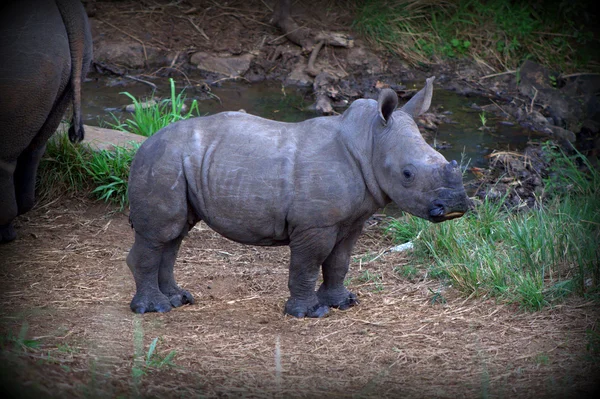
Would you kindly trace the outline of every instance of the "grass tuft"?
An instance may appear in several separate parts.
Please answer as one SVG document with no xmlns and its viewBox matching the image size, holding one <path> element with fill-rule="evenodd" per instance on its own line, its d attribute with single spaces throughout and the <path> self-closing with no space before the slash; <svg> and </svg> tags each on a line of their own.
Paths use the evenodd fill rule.
<svg viewBox="0 0 600 399">
<path fill-rule="evenodd" d="M 199 115 L 199 110 L 197 100 L 193 100 L 190 107 L 186 110 L 184 89 L 177 95 L 175 89 L 175 82 L 171 77 L 170 82 L 170 98 L 164 99 L 158 102 L 154 102 L 138 100 L 131 94 L 127 92 L 120 93 L 132 99 L 134 107 L 134 111 L 129 118 L 122 122 L 116 115 L 111 114 L 115 122 L 107 124 L 113 129 L 124 131 L 148 137 L 152 135 L 164 127 L 172 123 Z"/>
<path fill-rule="evenodd" d="M 528 212 L 512 212 L 503 208 L 504 201 L 485 200 L 476 205 L 475 209 L 460 219 L 435 225 L 407 214 L 389 223 L 386 231 L 393 236 L 396 242 L 414 241 L 415 246 L 414 256 L 421 267 L 427 268 L 429 276 L 447 280 L 466 296 L 484 296 L 501 298 L 509 302 L 516 303 L 529 310 L 538 310 L 547 305 L 557 302 L 570 295 L 598 296 L 600 279 L 600 187 L 600 172 L 592 168 L 578 152 L 571 157 L 553 146 L 548 146 L 555 165 L 562 173 L 553 175 L 548 179 L 546 201 L 537 209 L 533 209 Z"/>
<path fill-rule="evenodd" d="M 127 203 L 127 183 L 130 165 L 139 144 L 132 144 L 132 148 L 116 147 L 111 151 L 105 150 L 95 151 L 88 145 L 84 143 L 71 143 L 66 133 L 62 132 L 54 135 L 49 141 L 38 172 L 38 192 L 42 198 L 52 198 L 62 192 L 79 193 L 88 194 L 97 199 L 112 203 L 123 209 Z"/>
</svg>

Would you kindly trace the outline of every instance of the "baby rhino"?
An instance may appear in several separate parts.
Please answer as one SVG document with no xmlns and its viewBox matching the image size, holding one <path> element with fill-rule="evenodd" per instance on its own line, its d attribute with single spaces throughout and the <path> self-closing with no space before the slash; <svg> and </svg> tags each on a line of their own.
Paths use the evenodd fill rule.
<svg viewBox="0 0 600 399">
<path fill-rule="evenodd" d="M 135 241 L 126 261 L 135 279 L 137 291 L 130 305 L 135 313 L 163 312 L 193 301 L 192 295 L 175 283 L 173 268 L 181 242 L 191 228 L 201 220 L 223 236 L 240 243 L 264 246 L 290 245 L 289 286 L 290 296 L 285 305 L 285 313 L 298 317 L 323 317 L 331 307 L 346 309 L 358 303 L 357 297 L 344 286 L 352 250 L 361 232 L 363 224 L 376 210 L 393 201 L 402 210 L 433 222 L 440 222 L 462 216 L 469 208 L 460 169 L 455 161 L 449 162 L 424 141 L 413 118 L 427 111 L 431 101 L 434 77 L 427 79 L 426 86 L 399 110 L 397 93 L 389 89 L 381 91 L 378 101 L 363 99 L 355 101 L 342 115 L 319 117 L 298 123 L 281 123 L 238 112 L 225 112 L 174 123 L 147 139 L 137 153 L 131 167 L 129 182 L 130 219 L 135 232 Z M 323 282 L 315 293 L 315 286 L 321 269 Z"/>
</svg>

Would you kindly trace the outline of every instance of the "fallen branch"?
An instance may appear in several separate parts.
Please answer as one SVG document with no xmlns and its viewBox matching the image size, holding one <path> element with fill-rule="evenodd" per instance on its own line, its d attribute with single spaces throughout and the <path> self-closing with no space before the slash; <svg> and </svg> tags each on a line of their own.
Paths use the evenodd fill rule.
<svg viewBox="0 0 600 399">
<path fill-rule="evenodd" d="M 153 83 L 143 79 L 130 75 L 124 73 L 114 68 L 104 64 L 94 61 L 94 65 L 98 68 L 100 68 L 109 72 L 115 75 L 142 83 L 148 85 L 154 89 L 155 90 L 157 90 L 157 86 Z"/>
<path fill-rule="evenodd" d="M 481 80 L 493 77 L 509 74 L 513 74 L 516 73 L 516 70 L 511 70 L 503 72 L 492 74 L 480 77 L 479 80 Z"/>
</svg>

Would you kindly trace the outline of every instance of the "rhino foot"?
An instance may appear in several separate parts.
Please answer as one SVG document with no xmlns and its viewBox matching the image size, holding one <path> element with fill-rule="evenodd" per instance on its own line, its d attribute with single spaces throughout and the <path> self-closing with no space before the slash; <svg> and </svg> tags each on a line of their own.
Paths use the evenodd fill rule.
<svg viewBox="0 0 600 399">
<path fill-rule="evenodd" d="M 286 303 L 284 313 L 299 318 L 309 317 L 310 318 L 321 318 L 326 316 L 329 312 L 329 307 L 320 303 L 316 303 L 312 302 L 304 301 L 292 298 L 289 298 Z"/>
<path fill-rule="evenodd" d="M 0 226 L 0 243 L 7 243 L 12 241 L 16 239 L 17 234 L 12 222 L 7 224 Z"/>
<path fill-rule="evenodd" d="M 173 307 L 179 307 L 185 304 L 194 304 L 194 299 L 192 295 L 189 291 L 176 287 L 171 289 L 167 290 L 161 290 L 165 296 L 169 299 L 170 302 Z"/>
<path fill-rule="evenodd" d="M 322 284 L 317 292 L 317 296 L 319 299 L 319 303 L 342 310 L 345 310 L 355 305 L 359 304 L 359 300 L 355 294 L 349 291 L 344 287 L 337 289 L 326 289 Z"/>
<path fill-rule="evenodd" d="M 131 302 L 130 307 L 133 312 L 141 314 L 149 312 L 155 312 L 164 313 L 170 311 L 172 307 L 170 300 L 164 294 L 160 293 L 161 292 L 151 295 L 141 295 L 137 292 Z"/>
</svg>

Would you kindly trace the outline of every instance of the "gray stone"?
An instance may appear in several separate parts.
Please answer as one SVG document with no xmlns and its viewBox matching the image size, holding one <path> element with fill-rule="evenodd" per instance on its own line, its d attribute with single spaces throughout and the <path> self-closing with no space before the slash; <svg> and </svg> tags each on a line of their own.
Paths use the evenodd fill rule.
<svg viewBox="0 0 600 399">
<path fill-rule="evenodd" d="M 558 126 L 550 125 L 547 127 L 552 131 L 552 135 L 557 138 L 561 139 L 566 140 L 572 143 L 576 141 L 576 135 L 571 131 L 564 129 Z"/>
<path fill-rule="evenodd" d="M 139 103 L 139 106 L 143 109 L 149 108 L 154 106 L 157 104 L 157 100 L 151 99 L 150 100 Z M 124 105 L 124 110 L 131 113 L 135 112 L 136 106 L 135 104 L 129 104 L 125 106 Z"/>
<path fill-rule="evenodd" d="M 102 41 L 94 44 L 94 60 L 98 62 L 115 65 L 129 69 L 139 70 L 149 67 L 158 67 L 170 64 L 176 54 L 151 46 L 143 46 L 136 42 L 120 42 Z"/>
<path fill-rule="evenodd" d="M 536 91 L 538 92 L 542 89 L 547 89 L 552 88 L 549 73 L 544 67 L 530 60 L 524 61 L 519 70 L 520 81 L 519 86 L 519 90 L 521 94 L 533 99 L 536 95 Z"/>
<path fill-rule="evenodd" d="M 219 56 L 201 52 L 193 53 L 190 59 L 191 63 L 197 66 L 197 68 L 203 71 L 220 74 L 229 77 L 238 77 L 243 75 L 249 68 L 254 56 L 249 53 L 237 56 Z"/>
<path fill-rule="evenodd" d="M 113 150 L 116 146 L 129 148 L 133 146 L 133 143 L 141 143 L 147 138 L 143 136 L 121 131 L 93 126 L 85 125 L 84 124 L 85 138 L 83 142 L 89 144 L 92 149 L 99 150 Z"/>
<path fill-rule="evenodd" d="M 360 69 L 364 71 L 369 74 L 379 74 L 384 72 L 385 68 L 383 62 L 376 55 L 369 51 L 365 48 L 361 46 L 357 46 L 352 48 L 348 51 L 347 61 L 348 59 L 348 65 L 354 69 Z"/>
<path fill-rule="evenodd" d="M 313 83 L 313 78 L 306 73 L 306 69 L 307 65 L 304 60 L 297 63 L 292 70 L 285 80 L 285 84 L 288 85 L 300 86 L 302 87 L 311 86 Z"/>
<path fill-rule="evenodd" d="M 549 123 L 546 117 L 544 116 L 540 113 L 536 111 L 532 111 L 529 116 L 532 122 L 537 124 L 544 125 L 548 125 Z"/>
</svg>

